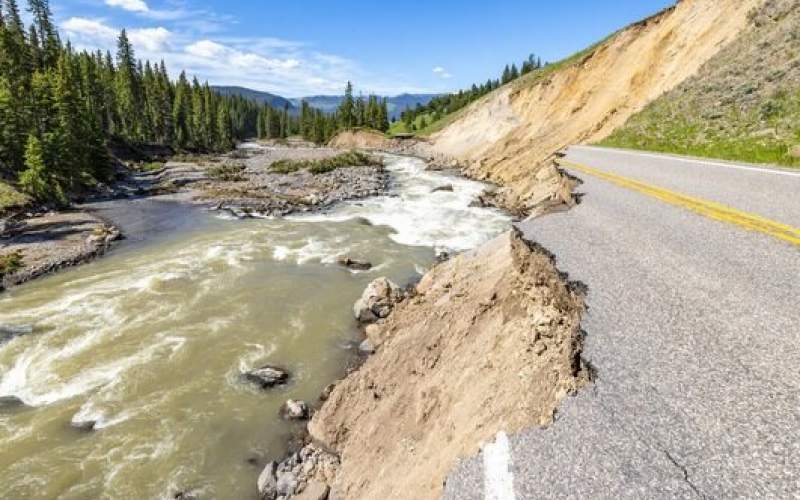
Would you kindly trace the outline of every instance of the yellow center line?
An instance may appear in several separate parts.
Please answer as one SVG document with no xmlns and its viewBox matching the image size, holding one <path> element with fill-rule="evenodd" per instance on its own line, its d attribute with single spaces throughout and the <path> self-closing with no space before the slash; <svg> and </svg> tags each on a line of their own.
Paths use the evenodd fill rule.
<svg viewBox="0 0 800 500">
<path fill-rule="evenodd" d="M 800 246 L 800 229 L 753 214 L 741 211 L 722 204 L 686 195 L 648 184 L 626 177 L 614 174 L 581 164 L 561 159 L 559 163 L 564 167 L 585 173 L 652 197 L 674 206 L 678 206 L 715 220 L 731 224 L 771 236 L 795 245 Z"/>
</svg>

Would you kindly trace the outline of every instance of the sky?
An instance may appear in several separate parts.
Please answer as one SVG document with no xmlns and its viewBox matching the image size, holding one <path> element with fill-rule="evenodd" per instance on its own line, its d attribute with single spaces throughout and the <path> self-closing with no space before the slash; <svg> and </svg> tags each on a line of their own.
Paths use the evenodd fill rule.
<svg viewBox="0 0 800 500">
<path fill-rule="evenodd" d="M 448 92 L 498 77 L 505 63 L 520 62 L 533 52 L 546 61 L 557 61 L 599 40 L 614 31 L 673 4 L 675 0 L 483 0 L 405 0 L 385 1 L 347 0 L 49 0 L 62 36 L 79 49 L 114 49 L 118 30 L 126 27 L 138 57 L 155 61 L 164 59 L 173 78 L 182 70 L 214 85 L 238 85 L 290 97 L 342 93 L 345 82 L 352 80 L 358 92 L 383 94 Z"/>
</svg>

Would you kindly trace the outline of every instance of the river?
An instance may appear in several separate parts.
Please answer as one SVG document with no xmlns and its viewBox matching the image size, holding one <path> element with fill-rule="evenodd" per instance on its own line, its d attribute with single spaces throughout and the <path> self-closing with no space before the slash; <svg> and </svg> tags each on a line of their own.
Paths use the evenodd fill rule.
<svg viewBox="0 0 800 500">
<path fill-rule="evenodd" d="M 462 251 L 476 246 L 508 228 L 510 220 L 498 210 L 468 206 L 485 187 L 481 183 L 426 170 L 424 162 L 410 157 L 386 156 L 392 182 L 390 195 L 344 203 L 323 214 L 275 219 L 236 220 L 199 209 L 164 211 L 176 220 L 141 241 L 126 242 L 101 260 L 35 281 L 0 295 L 0 325 L 33 325 L 33 332 L 0 344 L 0 397 L 15 396 L 26 406 L 0 408 L 0 497 L 12 499 L 172 498 L 176 492 L 190 490 L 200 498 L 231 499 L 256 498 L 255 479 L 266 461 L 281 458 L 294 425 L 280 420 L 279 407 L 288 397 L 313 402 L 328 383 L 342 376 L 360 338 L 351 307 L 369 281 L 384 275 L 401 284 L 411 282 L 432 265 L 436 250 Z M 241 372 L 268 363 L 287 367 L 293 376 L 289 385 L 266 392 L 242 382 Z M 375 267 L 365 272 L 350 271 L 335 263 L 340 255 L 371 261 Z M 431 191 L 449 183 L 454 191 Z M 136 202 L 128 202 L 135 219 Z M 94 430 L 81 429 L 94 422 Z"/>
</svg>

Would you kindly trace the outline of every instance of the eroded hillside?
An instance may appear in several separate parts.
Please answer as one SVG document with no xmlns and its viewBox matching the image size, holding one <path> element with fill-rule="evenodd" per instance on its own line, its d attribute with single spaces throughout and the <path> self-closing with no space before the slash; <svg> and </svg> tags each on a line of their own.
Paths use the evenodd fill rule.
<svg viewBox="0 0 800 500">
<path fill-rule="evenodd" d="M 764 0 L 683 0 L 674 7 L 629 27 L 572 59 L 528 75 L 472 104 L 450 125 L 432 137 L 432 150 L 458 160 L 470 176 L 501 184 L 501 203 L 512 210 L 527 212 L 536 201 L 537 181 L 534 175 L 556 151 L 570 144 L 600 140 L 606 137 L 649 103 L 695 74 L 699 68 L 739 35 L 748 24 L 748 14 Z"/>
</svg>

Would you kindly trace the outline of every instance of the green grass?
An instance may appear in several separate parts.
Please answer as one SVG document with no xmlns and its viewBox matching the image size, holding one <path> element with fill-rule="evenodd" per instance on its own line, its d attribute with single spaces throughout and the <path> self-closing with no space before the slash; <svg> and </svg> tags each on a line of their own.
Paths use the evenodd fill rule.
<svg viewBox="0 0 800 500">
<path fill-rule="evenodd" d="M 23 256 L 21 252 L 17 250 L 0 256 L 0 278 L 13 273 L 23 268 L 24 265 Z"/>
<path fill-rule="evenodd" d="M 783 93 L 761 101 L 760 105 L 747 110 L 733 104 L 725 108 L 717 107 L 712 114 L 679 92 L 670 94 L 655 102 L 633 117 L 622 127 L 597 145 L 719 159 L 750 163 L 767 164 L 794 167 L 800 167 L 800 158 L 789 153 L 793 148 L 800 147 L 800 89 L 795 93 Z"/>
<path fill-rule="evenodd" d="M 214 179 L 231 182 L 238 182 L 246 179 L 243 173 L 245 169 L 245 166 L 241 164 L 223 164 L 219 165 L 214 165 L 207 170 L 209 176 Z"/>
<path fill-rule="evenodd" d="M 11 209 L 25 206 L 31 202 L 31 198 L 25 194 L 21 193 L 12 186 L 0 180 L 0 216 Z"/>
<path fill-rule="evenodd" d="M 307 170 L 315 175 L 330 172 L 339 168 L 354 166 L 382 166 L 383 162 L 379 158 L 357 151 L 350 151 L 330 158 L 315 160 L 291 160 L 287 159 L 275 161 L 271 166 L 270 170 L 277 173 L 287 174 L 303 170 Z"/>
</svg>

